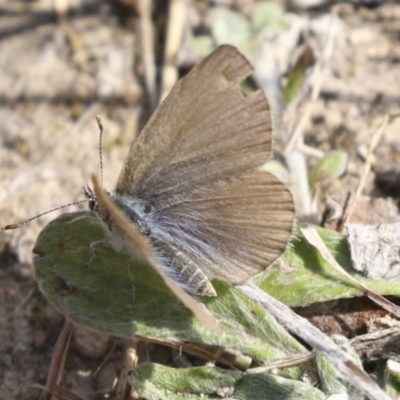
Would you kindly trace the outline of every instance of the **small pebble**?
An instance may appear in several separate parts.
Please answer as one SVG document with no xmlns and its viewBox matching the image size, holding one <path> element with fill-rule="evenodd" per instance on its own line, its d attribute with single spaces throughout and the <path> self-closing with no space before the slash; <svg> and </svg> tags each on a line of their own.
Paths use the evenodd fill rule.
<svg viewBox="0 0 400 400">
<path fill-rule="evenodd" d="M 98 358 L 104 355 L 108 349 L 109 346 L 110 336 L 88 330 L 80 327 L 76 327 L 74 331 L 73 340 L 73 345 L 76 350 L 81 354 L 88 357 L 93 358 Z"/>
</svg>

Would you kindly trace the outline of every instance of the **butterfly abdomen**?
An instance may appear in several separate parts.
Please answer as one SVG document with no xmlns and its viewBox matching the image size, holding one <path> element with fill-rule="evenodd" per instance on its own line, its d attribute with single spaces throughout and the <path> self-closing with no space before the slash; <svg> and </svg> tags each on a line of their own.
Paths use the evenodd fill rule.
<svg viewBox="0 0 400 400">
<path fill-rule="evenodd" d="M 140 206 L 140 202 L 125 198 L 117 195 L 113 200 L 116 204 L 126 215 L 129 219 L 151 243 L 157 254 L 161 262 L 159 266 L 172 280 L 188 293 L 206 296 L 216 296 L 216 293 L 210 281 L 204 273 L 195 262 L 185 255 L 184 251 L 181 251 L 178 246 L 174 246 L 170 241 L 166 242 L 164 238 L 159 238 L 153 234 L 150 226 L 151 214 L 144 213 Z"/>
<path fill-rule="evenodd" d="M 160 238 L 155 235 L 150 235 L 149 238 L 161 261 L 161 265 L 159 266 L 163 271 L 167 275 L 184 290 L 188 293 L 204 296 L 216 296 L 215 290 L 211 282 L 197 264 L 184 253 L 178 246 L 174 245 L 172 238 L 167 238 L 168 240 L 164 237 Z"/>
</svg>

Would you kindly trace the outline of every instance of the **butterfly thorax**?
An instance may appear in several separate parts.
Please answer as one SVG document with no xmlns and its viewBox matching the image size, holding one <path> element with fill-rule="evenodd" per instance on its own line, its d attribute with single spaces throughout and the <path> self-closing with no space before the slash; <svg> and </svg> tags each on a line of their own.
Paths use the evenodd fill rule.
<svg viewBox="0 0 400 400">
<path fill-rule="evenodd" d="M 119 195 L 113 196 L 107 191 L 103 189 L 112 199 L 117 206 L 124 212 L 129 219 L 140 231 L 144 236 L 149 236 L 151 232 L 150 227 L 141 214 L 139 210 L 138 203 L 127 198 Z M 102 215 L 97 199 L 96 195 L 92 189 L 88 186 L 83 188 L 83 193 L 88 200 L 88 205 L 90 210 L 100 215 L 102 219 L 107 225 L 111 231 L 113 230 L 111 221 L 108 222 L 108 219 L 106 215 Z"/>
<path fill-rule="evenodd" d="M 141 213 L 139 210 L 139 205 L 133 201 L 129 199 L 128 200 L 124 197 L 117 195 L 113 198 L 115 203 L 118 207 L 122 209 L 127 216 L 135 225 L 140 231 L 143 235 L 148 236 L 152 233 L 149 225 L 145 220 L 144 216 L 140 215 Z"/>
<path fill-rule="evenodd" d="M 144 204 L 132 196 L 117 193 L 114 197 L 108 193 L 115 204 L 147 239 L 153 247 L 159 259 L 156 263 L 159 268 L 180 287 L 188 293 L 209 296 L 216 296 L 216 293 L 210 281 L 197 264 L 196 260 L 189 256 L 185 250 L 185 246 L 179 245 L 179 240 L 175 239 L 165 232 L 163 232 L 156 228 L 154 230 L 150 229 L 151 219 L 151 212 L 145 211 Z M 89 187 L 85 187 L 83 191 L 89 202 L 89 208 L 100 216 L 111 232 L 114 232 L 114 223 L 111 216 L 107 210 L 100 209 L 96 195 Z"/>
</svg>

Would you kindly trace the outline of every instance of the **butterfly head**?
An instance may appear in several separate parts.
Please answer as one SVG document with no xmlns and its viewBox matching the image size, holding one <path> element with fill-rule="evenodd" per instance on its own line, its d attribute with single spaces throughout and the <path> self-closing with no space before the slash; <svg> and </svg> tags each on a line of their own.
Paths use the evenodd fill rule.
<svg viewBox="0 0 400 400">
<path fill-rule="evenodd" d="M 86 198 L 88 201 L 88 206 L 90 210 L 98 213 L 99 211 L 98 203 L 97 201 L 97 197 L 93 190 L 88 185 L 85 187 L 83 187 L 83 193 Z"/>
<path fill-rule="evenodd" d="M 90 210 L 96 212 L 96 213 L 100 213 L 100 209 L 99 204 L 95 191 L 88 185 L 87 185 L 83 187 L 83 194 L 86 198 L 88 202 L 88 206 Z M 110 192 L 104 189 L 101 189 L 107 194 L 112 197 Z"/>
</svg>

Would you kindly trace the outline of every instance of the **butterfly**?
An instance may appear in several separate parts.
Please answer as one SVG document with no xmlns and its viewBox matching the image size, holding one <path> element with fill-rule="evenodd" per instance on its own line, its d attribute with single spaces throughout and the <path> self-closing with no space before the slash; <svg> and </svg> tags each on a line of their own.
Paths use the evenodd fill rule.
<svg viewBox="0 0 400 400">
<path fill-rule="evenodd" d="M 85 193 L 91 207 L 103 221 L 110 236 L 135 257 L 139 257 L 156 270 L 173 293 L 204 323 L 214 330 L 218 330 L 218 324 L 203 305 L 194 299 L 192 295 L 217 296 L 211 280 L 218 279 L 234 285 L 243 283 L 266 268 L 283 253 L 292 232 L 294 216 L 294 205 L 291 193 L 277 177 L 259 168 L 269 159 L 272 149 L 272 130 L 269 104 L 262 90 L 243 96 L 239 84 L 252 73 L 253 69 L 248 60 L 233 46 L 222 44 L 175 85 L 171 92 L 159 106 L 133 144 L 121 170 L 114 195 L 110 196 L 101 188 L 96 177 L 92 177 L 94 191 L 87 189 Z"/>
</svg>

